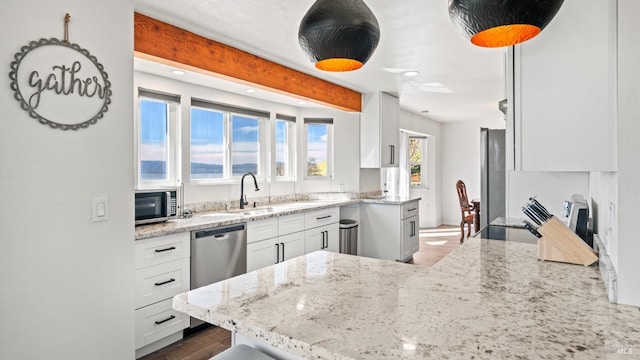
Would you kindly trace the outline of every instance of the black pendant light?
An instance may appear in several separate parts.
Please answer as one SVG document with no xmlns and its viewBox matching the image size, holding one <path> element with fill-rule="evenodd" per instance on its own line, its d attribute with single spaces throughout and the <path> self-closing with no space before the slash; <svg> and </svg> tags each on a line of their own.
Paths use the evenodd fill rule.
<svg viewBox="0 0 640 360">
<path fill-rule="evenodd" d="M 317 0 L 308 11 L 301 22 L 298 35 L 300 45 L 318 69 L 328 71 L 351 71 L 361 68 L 372 55 L 379 42 L 380 32 L 377 20 L 372 12 L 362 0 Z"/>
<path fill-rule="evenodd" d="M 473 44 L 484 47 L 499 47 L 512 45 L 526 41 L 538 35 L 554 17 L 565 0 L 449 0 L 449 13 L 453 22 L 460 27 L 464 34 L 470 39 Z"/>
</svg>

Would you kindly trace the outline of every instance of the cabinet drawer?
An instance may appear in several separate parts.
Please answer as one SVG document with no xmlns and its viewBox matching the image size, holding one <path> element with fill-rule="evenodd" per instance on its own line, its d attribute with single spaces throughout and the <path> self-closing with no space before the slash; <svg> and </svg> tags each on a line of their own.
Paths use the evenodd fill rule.
<svg viewBox="0 0 640 360">
<path fill-rule="evenodd" d="M 135 348 L 138 349 L 177 332 L 181 331 L 189 326 L 189 316 L 172 308 L 172 298 L 142 308 L 135 311 Z"/>
<path fill-rule="evenodd" d="M 332 207 L 332 208 L 310 211 L 305 213 L 305 228 L 308 229 L 333 223 L 337 223 L 339 220 L 339 207 Z"/>
<path fill-rule="evenodd" d="M 405 219 L 412 216 L 417 216 L 419 213 L 419 202 L 417 201 L 412 201 L 402 205 L 402 219 Z"/>
<path fill-rule="evenodd" d="M 252 221 L 247 223 L 247 242 L 250 243 L 278 236 L 278 222 L 276 218 L 272 218 L 268 219 Z"/>
<path fill-rule="evenodd" d="M 304 231 L 305 227 L 305 214 L 303 213 L 289 215 L 278 217 L 278 234 L 283 235 L 290 234 L 296 232 Z"/>
<path fill-rule="evenodd" d="M 188 258 L 178 260 L 137 270 L 136 273 L 136 286 L 135 309 L 173 297 L 175 295 L 189 290 L 190 259 Z"/>
<path fill-rule="evenodd" d="M 138 269 L 160 264 L 188 257 L 190 256 L 190 233 L 182 233 L 163 236 L 139 240 L 135 241 L 135 259 L 136 269 Z"/>
</svg>

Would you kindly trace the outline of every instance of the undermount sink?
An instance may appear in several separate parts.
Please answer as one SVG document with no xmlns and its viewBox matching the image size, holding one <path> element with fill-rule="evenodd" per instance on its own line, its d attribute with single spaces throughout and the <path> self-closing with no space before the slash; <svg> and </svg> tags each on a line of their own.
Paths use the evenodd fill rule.
<svg viewBox="0 0 640 360">
<path fill-rule="evenodd" d="M 272 207 L 269 207 L 265 208 L 261 208 L 246 210 L 241 210 L 234 212 L 235 214 L 246 215 L 258 215 L 266 213 L 274 212 L 276 210 Z"/>
<path fill-rule="evenodd" d="M 299 202 L 283 204 L 274 206 L 274 208 L 281 210 L 292 209 L 314 206 L 314 205 L 318 205 L 319 201 L 314 201 L 316 202 Z"/>
<path fill-rule="evenodd" d="M 205 217 L 220 218 L 231 218 L 240 216 L 242 214 L 234 213 L 209 213 L 207 214 L 206 214 L 201 215 Z"/>
</svg>

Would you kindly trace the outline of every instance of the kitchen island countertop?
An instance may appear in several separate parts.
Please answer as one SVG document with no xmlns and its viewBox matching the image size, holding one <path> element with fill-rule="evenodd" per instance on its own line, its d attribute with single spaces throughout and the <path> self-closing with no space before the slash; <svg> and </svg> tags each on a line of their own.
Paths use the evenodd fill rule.
<svg viewBox="0 0 640 360">
<path fill-rule="evenodd" d="M 637 357 L 640 352 L 640 312 L 638 308 L 609 303 L 596 267 L 589 267 L 536 260 L 536 244 L 471 238 L 432 268 L 327 252 L 316 252 L 176 296 L 173 303 L 175 309 L 255 340 L 308 359 L 424 359 L 428 358 L 559 359 L 569 358 L 600 359 L 626 354 Z"/>
</svg>

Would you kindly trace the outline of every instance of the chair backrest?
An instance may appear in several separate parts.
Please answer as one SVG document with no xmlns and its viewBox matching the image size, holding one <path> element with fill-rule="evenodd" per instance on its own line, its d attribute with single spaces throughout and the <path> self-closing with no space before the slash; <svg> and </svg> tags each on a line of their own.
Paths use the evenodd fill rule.
<svg viewBox="0 0 640 360">
<path fill-rule="evenodd" d="M 459 200 L 461 210 L 464 212 L 466 210 L 470 207 L 467 195 L 465 183 L 461 180 L 456 181 L 456 189 Z"/>
</svg>

